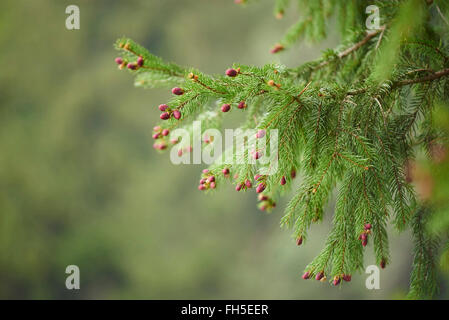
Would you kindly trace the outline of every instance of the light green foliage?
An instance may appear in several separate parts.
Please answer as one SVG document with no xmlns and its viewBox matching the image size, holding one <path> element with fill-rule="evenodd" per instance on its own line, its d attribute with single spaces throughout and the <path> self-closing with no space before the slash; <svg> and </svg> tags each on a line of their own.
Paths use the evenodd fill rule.
<svg viewBox="0 0 449 320">
<path fill-rule="evenodd" d="M 420 0 L 415 0 L 411 1 L 406 1 L 401 5 L 401 9 L 391 26 L 390 41 L 386 42 L 380 49 L 379 59 L 376 63 L 376 67 L 373 72 L 373 77 L 378 81 L 384 81 L 390 78 L 395 65 L 400 57 L 399 52 L 401 47 L 402 41 L 407 41 L 414 36 L 418 36 L 422 31 L 420 29 L 426 18 L 427 14 L 425 2 Z M 420 37 L 421 39 L 425 39 L 425 37 Z M 409 18 L 413 16 L 413 20 Z"/>
<path fill-rule="evenodd" d="M 330 280 L 341 279 L 363 269 L 364 249 L 360 236 L 365 235 L 373 246 L 376 262 L 383 267 L 391 262 L 386 225 L 392 224 L 400 231 L 410 228 L 413 232 L 415 247 L 410 296 L 414 298 L 428 298 L 437 291 L 433 251 L 440 244 L 425 229 L 425 222 L 431 211 L 424 202 L 418 201 L 414 189 L 406 175 L 408 161 L 414 159 L 418 150 L 425 149 L 430 141 L 434 141 L 438 133 L 433 125 L 432 114 L 435 102 L 449 99 L 447 26 L 438 13 L 440 9 L 447 13 L 447 6 L 438 7 L 441 1 L 428 5 L 425 0 L 370 1 L 301 0 L 297 3 L 302 16 L 291 28 L 280 43 L 285 49 L 302 37 L 316 41 L 325 38 L 331 16 L 335 14 L 342 33 L 342 43 L 338 48 L 324 52 L 322 58 L 291 69 L 273 63 L 262 67 L 233 65 L 238 72 L 237 76 L 216 75 L 212 76 L 164 62 L 127 38 L 118 40 L 117 47 L 126 60 L 133 62 L 141 55 L 144 59 L 144 66 L 136 71 L 138 82 L 150 87 L 175 83 L 184 89 L 185 94 L 168 101 L 169 107 L 182 110 L 182 119 L 165 121 L 159 125 L 170 129 L 197 119 L 204 111 L 218 111 L 222 103 L 232 104 L 231 112 L 246 114 L 247 119 L 242 128 L 279 129 L 279 170 L 274 174 L 263 178 L 266 188 L 263 194 L 274 203 L 292 184 L 291 171 L 296 170 L 301 177 L 301 182 L 287 206 L 281 225 L 293 228 L 295 238 L 307 243 L 309 227 L 323 219 L 323 209 L 333 194 L 337 194 L 332 228 L 322 251 L 305 269 L 313 276 L 322 271 Z M 263 166 L 256 164 L 228 164 L 218 163 L 209 169 L 217 178 L 217 186 L 236 175 L 235 183 L 239 184 L 261 172 Z M 381 26 L 379 30 L 365 30 L 365 8 L 372 3 L 380 7 Z M 290 1 L 276 1 L 275 12 L 284 14 Z M 222 176 L 221 170 L 226 167 L 231 170 L 230 178 Z M 241 110 L 236 106 L 244 100 L 248 107 Z M 283 176 L 288 181 L 284 187 L 279 183 Z M 366 228 L 364 224 L 371 224 L 372 228 Z"/>
</svg>

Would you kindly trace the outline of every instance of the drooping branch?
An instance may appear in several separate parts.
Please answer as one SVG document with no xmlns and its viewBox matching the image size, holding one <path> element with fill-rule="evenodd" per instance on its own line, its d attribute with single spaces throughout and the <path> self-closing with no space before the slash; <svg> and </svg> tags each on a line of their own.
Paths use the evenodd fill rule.
<svg viewBox="0 0 449 320">
<path fill-rule="evenodd" d="M 300 246 L 307 238 L 307 229 L 325 215 L 324 208 L 336 186 L 342 184 L 335 206 L 334 227 L 323 251 L 306 269 L 302 278 L 323 281 L 332 276 L 334 286 L 351 279 L 351 274 L 363 265 L 364 250 L 371 234 L 376 261 L 383 269 L 389 261 L 388 254 L 387 219 L 392 213 L 397 230 L 415 226 L 412 219 L 417 201 L 410 182 L 406 180 L 404 165 L 415 154 L 410 139 L 432 136 L 435 128 L 427 118 L 431 109 L 422 104 L 434 98 L 444 100 L 446 92 L 430 83 L 449 75 L 449 52 L 445 46 L 433 45 L 424 25 L 428 20 L 411 17 L 410 12 L 418 12 L 425 17 L 428 8 L 417 6 L 422 0 L 410 0 L 389 5 L 382 20 L 385 25 L 377 30 L 363 31 L 365 21 L 353 19 L 345 14 L 341 15 L 348 32 L 342 39 L 354 39 L 352 32 L 357 32 L 356 42 L 347 43 L 318 59 L 292 69 L 277 63 L 270 64 L 260 67 L 237 65 L 220 75 L 213 76 L 183 68 L 152 55 L 136 44 L 125 39 L 116 45 L 125 55 L 118 66 L 149 77 L 153 74 L 176 85 L 173 98 L 162 107 L 182 111 L 183 117 L 165 117 L 153 136 L 160 143 L 173 143 L 163 132 L 209 114 L 213 114 L 214 122 L 204 124 L 208 128 L 219 128 L 223 119 L 217 107 L 220 103 L 222 113 L 247 114 L 243 129 L 252 128 L 254 119 L 258 132 L 253 139 L 260 139 L 259 133 L 271 128 L 280 130 L 280 143 L 276 144 L 277 150 L 266 149 L 264 153 L 277 154 L 278 161 L 267 164 L 257 163 L 238 163 L 236 154 L 231 164 L 218 162 L 203 171 L 198 189 L 209 192 L 229 180 L 236 184 L 236 191 L 246 191 L 255 187 L 260 209 L 269 211 L 283 194 L 292 186 L 297 170 L 301 170 L 304 180 L 287 206 L 282 224 L 295 228 L 296 245 Z M 388 60 L 397 58 L 387 69 L 394 75 L 389 82 L 379 84 L 365 80 L 373 71 L 372 66 L 385 62 L 378 57 L 378 49 L 388 31 L 389 42 L 396 50 L 385 50 Z M 320 39 L 324 26 L 319 19 L 323 14 L 320 4 L 328 0 L 321 0 L 310 7 L 315 14 L 305 25 L 298 23 L 289 35 L 292 41 L 303 34 L 314 39 Z M 422 267 L 427 263 L 427 239 L 418 236 L 415 267 L 411 288 L 417 292 L 426 286 L 428 275 Z M 341 6 L 342 13 L 361 9 L 356 2 L 335 1 L 335 6 Z M 415 92 L 394 89 L 421 83 Z M 279 166 L 273 176 L 264 174 L 272 171 L 274 165 Z M 260 154 L 255 147 L 252 157 L 257 160 Z M 303 165 L 301 159 L 310 159 L 309 165 Z M 248 160 L 251 156 L 246 152 L 241 159 Z M 421 32 L 404 32 L 405 27 Z M 209 139 L 197 147 L 211 143 Z M 280 51 L 284 48 L 280 44 L 276 51 Z M 420 45 L 405 47 L 411 43 Z"/>
</svg>

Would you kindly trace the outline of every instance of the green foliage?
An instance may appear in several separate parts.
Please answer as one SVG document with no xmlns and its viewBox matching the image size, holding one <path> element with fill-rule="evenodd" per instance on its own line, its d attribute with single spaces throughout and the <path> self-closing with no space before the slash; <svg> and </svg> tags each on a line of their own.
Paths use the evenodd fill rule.
<svg viewBox="0 0 449 320">
<path fill-rule="evenodd" d="M 420 209 L 414 216 L 414 218 L 412 230 L 414 238 L 414 255 L 413 268 L 411 273 L 410 290 L 408 297 L 413 299 L 420 298 L 432 298 L 438 291 L 434 257 L 437 253 L 437 249 L 440 241 L 425 230 L 426 221 L 429 213 L 427 209 Z"/>
<path fill-rule="evenodd" d="M 323 271 L 329 279 L 338 280 L 363 269 L 364 237 L 372 244 L 377 263 L 383 267 L 391 263 L 387 227 L 391 223 L 399 231 L 409 228 L 413 231 L 415 245 L 410 298 L 429 298 L 436 292 L 435 253 L 439 245 L 436 237 L 427 235 L 424 225 L 432 211 L 427 203 L 418 199 L 414 188 L 406 174 L 408 161 L 415 159 L 418 150 L 427 148 L 439 130 L 433 126 L 432 115 L 435 103 L 449 99 L 447 27 L 438 2 L 430 4 L 423 0 L 373 1 L 381 10 L 381 29 L 365 31 L 365 9 L 372 1 L 299 0 L 298 4 L 302 15 L 280 42 L 281 47 L 287 48 L 303 36 L 307 39 L 317 41 L 325 37 L 330 17 L 335 13 L 342 35 L 342 43 L 338 48 L 324 52 L 321 58 L 295 68 L 274 64 L 259 67 L 234 64 L 237 76 L 216 75 L 211 76 L 194 69 L 188 70 L 157 58 L 129 39 L 119 39 L 116 45 L 126 62 L 135 62 L 139 56 L 144 58 L 143 66 L 133 71 L 139 84 L 150 87 L 180 85 L 185 93 L 168 101 L 170 110 L 181 110 L 181 120 L 172 119 L 159 123 L 162 128 L 171 129 L 199 118 L 206 112 L 220 113 L 219 106 L 223 103 L 231 104 L 231 113 L 247 113 L 247 120 L 241 127 L 269 130 L 279 130 L 279 168 L 275 174 L 261 177 L 252 184 L 266 184 L 262 208 L 271 208 L 280 196 L 293 185 L 294 171 L 300 175 L 301 182 L 287 206 L 281 225 L 293 228 L 298 243 L 307 242 L 309 227 L 323 219 L 324 208 L 336 192 L 336 203 L 332 229 L 322 251 L 305 269 L 311 276 Z M 219 161 L 210 168 L 209 173 L 217 177 L 217 187 L 230 178 L 221 175 L 221 169 L 229 168 L 236 184 L 240 185 L 257 174 L 262 174 L 271 164 L 225 163 Z M 288 9 L 289 1 L 276 1 L 275 13 L 282 14 Z M 248 107 L 240 110 L 236 106 L 243 101 Z M 159 137 L 160 143 L 168 145 L 167 137 Z M 442 5 L 442 11 L 447 12 L 447 6 Z M 218 128 L 219 122 L 214 122 L 214 128 Z M 286 185 L 279 183 L 285 177 Z"/>
<path fill-rule="evenodd" d="M 411 1 L 406 1 L 402 4 L 401 9 L 391 26 L 390 41 L 380 48 L 380 52 L 376 67 L 373 72 L 373 77 L 380 82 L 391 78 L 391 73 L 394 69 L 394 66 L 400 57 L 398 54 L 401 46 L 402 39 L 409 39 L 413 36 L 419 35 L 420 29 L 428 12 L 425 9 L 425 2 L 420 0 L 415 0 Z M 425 37 L 420 37 L 421 39 L 425 39 Z M 413 15 L 413 19 L 409 18 Z"/>
</svg>

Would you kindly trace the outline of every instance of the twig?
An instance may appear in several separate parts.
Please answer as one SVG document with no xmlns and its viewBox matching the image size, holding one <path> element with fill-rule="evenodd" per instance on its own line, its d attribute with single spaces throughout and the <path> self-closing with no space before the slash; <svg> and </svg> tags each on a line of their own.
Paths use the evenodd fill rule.
<svg viewBox="0 0 449 320">
<path fill-rule="evenodd" d="M 438 79 L 444 76 L 449 75 L 449 67 L 445 69 L 441 70 L 430 75 L 421 78 L 413 79 L 398 81 L 393 83 L 393 88 L 394 88 L 406 85 L 424 82 L 431 81 Z"/>
<path fill-rule="evenodd" d="M 383 119 L 384 125 L 385 130 L 387 126 L 386 123 L 386 116 L 383 109 L 381 104 L 377 97 L 374 97 L 374 99 L 377 103 L 380 109 Z"/>
<path fill-rule="evenodd" d="M 386 30 L 385 26 L 384 26 L 377 42 L 375 49 L 376 51 L 379 47 L 384 34 L 385 28 Z"/>
<path fill-rule="evenodd" d="M 426 82 L 436 80 L 444 76 L 445 76 L 449 75 L 449 68 L 448 68 L 441 70 L 424 77 L 419 78 L 415 79 L 410 79 L 398 81 L 393 82 L 392 89 L 394 89 L 403 86 L 412 84 Z M 369 89 L 367 88 L 362 88 L 360 89 L 348 91 L 347 95 L 356 95 L 365 93 Z"/>
<path fill-rule="evenodd" d="M 445 16 L 443 15 L 438 5 L 436 5 L 437 10 L 439 14 L 445 23 L 449 26 L 449 23 Z"/>
<path fill-rule="evenodd" d="M 383 26 L 377 30 L 369 32 L 363 39 L 352 46 L 341 52 L 336 56 L 340 59 L 341 59 L 347 56 L 353 52 L 357 50 L 368 42 L 368 41 L 381 32 L 383 33 L 384 29 L 385 31 L 385 26 Z M 323 67 L 327 65 L 331 62 L 331 60 L 327 60 L 322 62 L 318 65 L 318 66 L 314 68 L 314 71 Z"/>
<path fill-rule="evenodd" d="M 430 48 L 431 49 L 435 50 L 435 52 L 443 58 L 445 63 L 449 60 L 449 58 L 438 48 L 426 43 L 418 41 L 408 41 L 403 43 L 413 45 L 419 45 Z"/>
</svg>

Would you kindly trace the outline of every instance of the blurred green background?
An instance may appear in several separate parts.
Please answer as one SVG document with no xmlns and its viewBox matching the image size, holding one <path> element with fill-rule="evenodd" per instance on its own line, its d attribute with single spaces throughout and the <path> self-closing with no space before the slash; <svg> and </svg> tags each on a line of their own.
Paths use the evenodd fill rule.
<svg viewBox="0 0 449 320">
<path fill-rule="evenodd" d="M 311 230 L 312 237 L 304 247 L 297 248 L 289 230 L 281 230 L 279 225 L 286 199 L 270 214 L 258 212 L 254 192 L 238 193 L 229 185 L 213 196 L 206 196 L 196 189 L 201 166 L 170 164 L 168 154 L 158 154 L 152 147 L 151 131 L 159 115 L 156 106 L 170 98 L 169 90 L 144 90 L 133 87 L 132 75 L 117 70 L 113 43 L 120 36 L 130 37 L 165 59 L 210 73 L 221 73 L 234 62 L 259 65 L 277 60 L 291 67 L 319 56 L 321 50 L 339 43 L 336 35 L 317 45 L 299 44 L 289 51 L 274 57 L 268 51 L 296 18 L 296 12 L 287 13 L 282 21 L 273 17 L 273 1 L 265 0 L 246 8 L 234 4 L 232 0 L 175 0 L 119 1 L 105 0 L 87 1 L 1 0 L 0 5 L 0 285 L 0 298 L 51 299 L 108 299 L 112 298 L 143 299 L 357 299 L 403 298 L 407 289 L 411 260 L 411 242 L 408 232 L 400 235 L 391 230 L 392 265 L 381 271 L 381 290 L 366 290 L 365 285 L 366 274 L 355 275 L 352 282 L 336 288 L 326 283 L 300 279 L 303 269 L 322 247 L 329 225 L 330 211 L 327 221 Z M 71 4 L 79 5 L 81 13 L 81 30 L 65 29 L 65 7 Z M 81 290 L 65 289 L 65 267 L 72 264 L 79 266 L 81 273 Z M 366 265 L 374 263 L 369 247 Z"/>
</svg>

